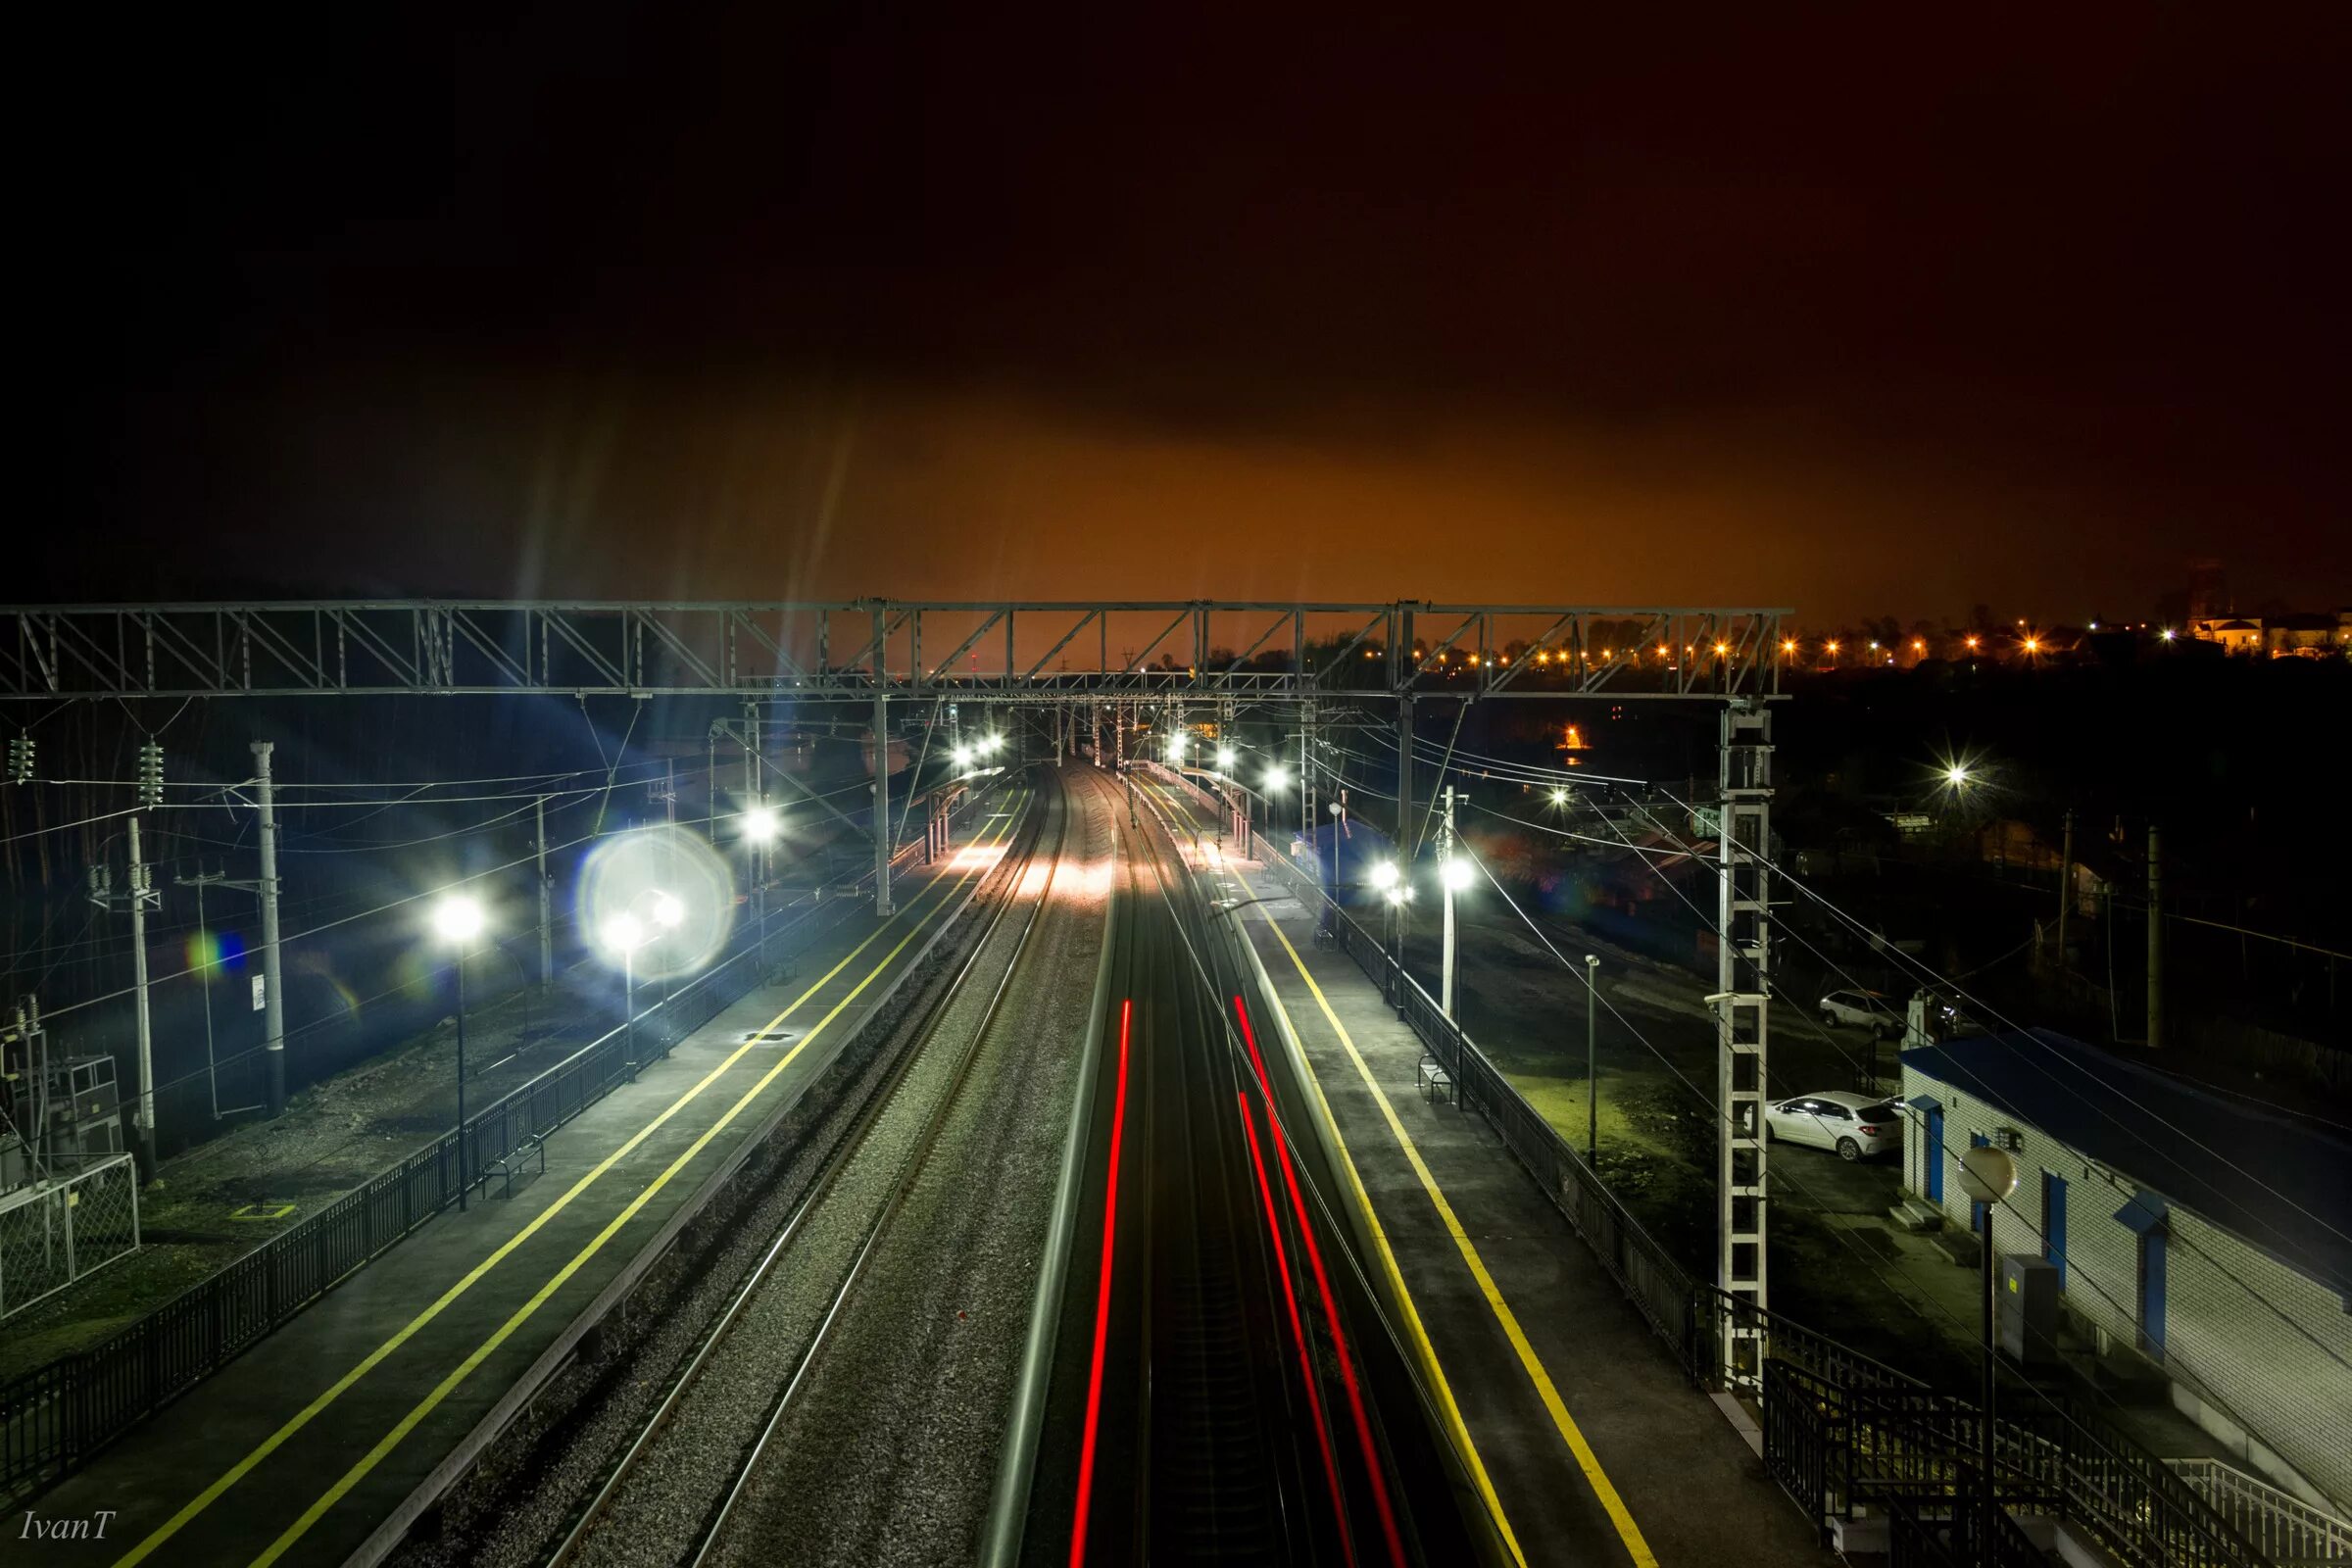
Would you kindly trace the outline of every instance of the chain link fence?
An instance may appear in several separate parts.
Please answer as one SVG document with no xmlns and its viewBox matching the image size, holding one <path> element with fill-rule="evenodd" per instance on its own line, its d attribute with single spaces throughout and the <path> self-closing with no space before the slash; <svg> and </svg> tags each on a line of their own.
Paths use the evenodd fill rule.
<svg viewBox="0 0 2352 1568">
<path fill-rule="evenodd" d="M 74 1173 L 0 1198 L 0 1320 L 8 1317 L 136 1250 L 139 1244 L 138 1184 L 132 1156 L 119 1153 Z"/>
</svg>

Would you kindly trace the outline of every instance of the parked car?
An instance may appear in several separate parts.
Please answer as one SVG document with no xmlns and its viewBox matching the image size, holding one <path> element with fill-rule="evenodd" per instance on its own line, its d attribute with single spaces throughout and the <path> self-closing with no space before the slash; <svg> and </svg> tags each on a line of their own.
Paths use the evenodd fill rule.
<svg viewBox="0 0 2352 1568">
<path fill-rule="evenodd" d="M 1818 1006 L 1824 1022 L 1833 1025 L 1841 1024 L 1869 1028 L 1876 1039 L 1900 1034 L 1904 1028 L 1901 1016 L 1886 997 L 1878 992 L 1846 989 L 1829 992 L 1821 998 Z"/>
<path fill-rule="evenodd" d="M 1850 1161 L 1900 1150 L 1902 1139 L 1900 1108 L 1896 1102 L 1846 1092 L 1825 1092 L 1773 1102 L 1766 1109 L 1767 1138 L 1833 1150 L 1842 1158 Z"/>
</svg>

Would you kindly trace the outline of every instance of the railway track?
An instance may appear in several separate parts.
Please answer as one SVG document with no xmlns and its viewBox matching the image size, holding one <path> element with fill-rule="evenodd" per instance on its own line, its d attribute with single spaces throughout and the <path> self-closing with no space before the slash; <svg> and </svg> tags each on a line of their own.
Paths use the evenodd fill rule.
<svg viewBox="0 0 2352 1568">
<path fill-rule="evenodd" d="M 1001 890 L 985 926 L 950 984 L 940 989 L 885 1073 L 798 1202 L 544 1562 L 554 1568 L 612 1561 L 703 1564 L 712 1559 L 756 1491 L 756 1479 L 833 1338 L 947 1124 L 1048 909 L 1072 819 L 1067 801 L 1056 799 L 1051 828 L 1043 827 L 1020 857 L 995 869 Z M 989 986 L 988 1000 L 941 1081 L 923 1086 L 934 1095 L 929 1107 L 913 1106 L 917 1123 L 910 1141 L 890 1159 L 878 1200 L 851 1221 L 857 1234 L 847 1266 L 828 1290 L 811 1329 L 791 1356 L 751 1441 L 730 1458 L 728 1477 L 713 1498 L 660 1512 L 653 1523 L 667 1526 L 667 1539 L 647 1539 L 645 1510 L 632 1511 L 625 1543 L 600 1544 L 638 1483 L 659 1466 L 666 1445 L 709 1440 L 687 1418 L 699 1393 L 735 1377 L 743 1339 L 805 1251 L 804 1240 L 821 1224 L 839 1224 L 836 1210 L 862 1156 L 877 1155 L 876 1136 L 910 1094 L 957 1002 L 975 985 Z M 1046 867 L 1042 884 L 1031 877 L 1040 860 Z M 1018 918 L 1018 928 L 1007 936 L 1006 921 Z"/>
<path fill-rule="evenodd" d="M 1308 1116 L 1285 1066 L 1259 1049 L 1243 995 L 1254 991 L 1177 842 L 1194 838 L 1181 806 L 1135 781 L 1134 811 L 1120 809 L 1128 903 L 1110 971 L 1119 1024 L 1088 1152 L 1094 1170 L 1069 1276 L 1037 1406 L 1048 1434 L 1026 1484 L 1002 1488 L 984 1560 L 994 1564 L 1194 1560 L 1380 1564 L 1493 1560 L 1500 1553 L 1472 1511 L 1428 1401 L 1316 1180 L 1320 1158 L 1292 1141 Z"/>
</svg>

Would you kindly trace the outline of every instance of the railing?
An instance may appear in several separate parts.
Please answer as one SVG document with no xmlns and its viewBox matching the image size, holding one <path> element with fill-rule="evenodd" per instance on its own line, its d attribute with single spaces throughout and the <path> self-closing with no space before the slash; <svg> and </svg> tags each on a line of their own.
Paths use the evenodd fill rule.
<svg viewBox="0 0 2352 1568">
<path fill-rule="evenodd" d="M 2260 1550 L 2281 1564 L 2352 1563 L 2352 1523 L 2287 1493 L 2222 1460 L 2204 1457 L 2164 1460 L 2165 1465 Z"/>
<path fill-rule="evenodd" d="M 1886 1559 L 1889 1568 L 1977 1568 L 1973 1562 L 1954 1553 L 1935 1519 L 1920 1516 L 1909 1504 L 1889 1498 L 1884 1508 L 1887 1525 Z"/>
<path fill-rule="evenodd" d="M 9 1491 L 54 1467 L 70 1468 L 223 1365 L 459 1199 L 462 1168 L 478 1182 L 489 1167 L 526 1143 L 561 1128 L 752 989 L 759 982 L 763 954 L 802 935 L 836 901 L 811 906 L 766 937 L 739 932 L 730 956 L 586 1045 L 349 1194 L 256 1248 L 104 1342 L 0 1384 L 0 1491 Z"/>
<path fill-rule="evenodd" d="M 1763 1426 L 1766 1468 L 1817 1525 L 1901 1504 L 1918 1520 L 1948 1524 L 1948 1544 L 1973 1562 L 1981 1529 L 1984 1421 L 1979 1408 L 1962 1396 L 1887 1387 L 1851 1389 L 1775 1357 L 1764 1365 Z M 2038 1396 L 1996 1422 L 1992 1468 L 1996 1560 L 2009 1561 L 2012 1509 L 2066 1519 L 2120 1561 L 2145 1568 L 2232 1568 L 2281 1559 L 2196 1495 L 2192 1489 L 2113 1432 L 2095 1414 L 2060 1396 Z"/>
</svg>

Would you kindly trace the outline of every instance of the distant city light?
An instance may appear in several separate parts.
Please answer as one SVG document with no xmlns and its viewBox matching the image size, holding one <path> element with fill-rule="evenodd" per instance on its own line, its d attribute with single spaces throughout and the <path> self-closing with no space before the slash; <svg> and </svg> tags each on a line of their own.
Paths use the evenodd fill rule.
<svg viewBox="0 0 2352 1568">
<path fill-rule="evenodd" d="M 2168 627 L 2162 630 L 2161 635 L 2162 640 L 2169 643 L 2175 640 L 2177 635 L 2174 629 Z"/>
<path fill-rule="evenodd" d="M 1946 769 L 1944 777 L 1947 783 L 1955 787 L 1963 786 L 1970 781 L 1970 772 L 1964 764 L 1954 764 Z"/>
<path fill-rule="evenodd" d="M 1563 788 L 1554 787 L 1550 792 L 1550 801 L 1553 806 L 1564 806 L 1567 801 L 1567 791 Z"/>
</svg>

